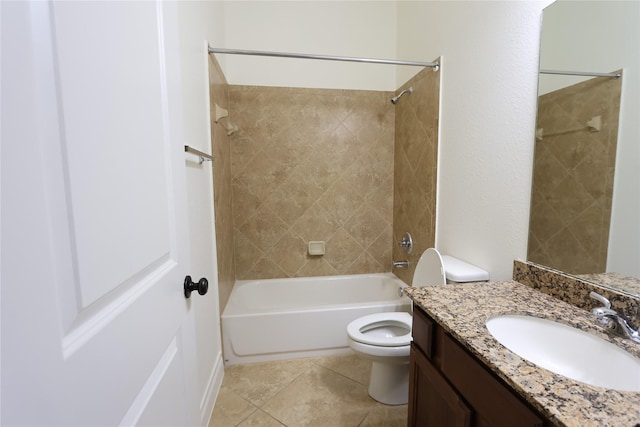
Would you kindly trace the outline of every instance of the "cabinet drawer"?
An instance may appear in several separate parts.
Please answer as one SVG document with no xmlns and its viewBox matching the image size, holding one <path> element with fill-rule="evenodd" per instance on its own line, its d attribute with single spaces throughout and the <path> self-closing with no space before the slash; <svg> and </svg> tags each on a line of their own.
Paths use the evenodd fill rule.
<svg viewBox="0 0 640 427">
<path fill-rule="evenodd" d="M 416 306 L 414 307 L 412 333 L 413 341 L 430 360 L 432 358 L 433 346 L 433 341 L 434 321 L 425 314 L 423 310 Z"/>
<path fill-rule="evenodd" d="M 523 402 L 508 390 L 505 385 L 492 374 L 471 355 L 448 335 L 443 334 L 442 341 L 442 350 L 441 370 L 458 391 L 464 396 L 466 401 L 473 407 L 479 417 L 491 426 L 544 426 L 543 421 Z"/>
</svg>

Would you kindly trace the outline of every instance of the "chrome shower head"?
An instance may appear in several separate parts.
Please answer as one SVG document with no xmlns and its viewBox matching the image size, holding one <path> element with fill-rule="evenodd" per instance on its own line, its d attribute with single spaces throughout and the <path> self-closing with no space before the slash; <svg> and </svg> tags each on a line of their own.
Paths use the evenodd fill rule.
<svg viewBox="0 0 640 427">
<path fill-rule="evenodd" d="M 398 101 L 405 93 L 409 93 L 409 94 L 413 93 L 413 88 L 412 86 L 407 89 L 406 89 L 401 92 L 396 96 L 392 98 L 391 99 L 391 103 L 395 105 Z"/>
</svg>

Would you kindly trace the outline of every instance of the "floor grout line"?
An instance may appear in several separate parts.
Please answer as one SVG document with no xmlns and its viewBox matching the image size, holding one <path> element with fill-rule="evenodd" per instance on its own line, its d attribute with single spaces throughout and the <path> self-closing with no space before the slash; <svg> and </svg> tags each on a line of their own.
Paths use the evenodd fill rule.
<svg viewBox="0 0 640 427">
<path fill-rule="evenodd" d="M 257 367 L 231 372 L 225 378 L 228 382 L 222 386 L 236 397 L 229 399 L 230 394 L 223 400 L 229 403 L 228 412 L 217 402 L 214 411 L 218 416 L 218 423 L 213 416 L 211 426 L 219 427 L 247 425 L 261 421 L 270 424 L 276 424 L 282 427 L 310 425 L 309 413 L 313 418 L 315 409 L 300 412 L 301 417 L 292 415 L 298 405 L 305 405 L 317 398 L 315 388 L 309 389 L 308 380 L 339 377 L 361 390 L 363 395 L 358 392 L 358 401 L 371 400 L 367 392 L 367 384 L 354 378 L 363 378 L 370 362 L 355 355 L 350 354 L 341 356 L 311 357 L 299 365 L 291 365 L 292 361 L 278 361 L 273 363 L 267 362 Z M 349 408 L 334 410 L 334 414 L 327 414 L 334 422 L 331 427 L 362 427 L 366 425 L 406 426 L 406 412 L 383 408 L 382 404 L 375 402 L 369 402 L 357 412 L 357 418 Z M 260 393 L 268 394 L 274 385 L 277 391 L 265 401 L 261 402 Z M 330 401 L 342 399 L 342 387 L 334 391 Z M 336 410 L 341 414 L 351 414 L 349 418 L 336 417 Z M 243 396 L 256 396 L 257 405 Z M 263 408 L 271 403 L 274 415 Z M 350 385 L 344 392 L 352 396 L 353 389 Z M 309 391 L 300 394 L 299 386 Z M 301 380 L 303 375 L 310 375 L 309 379 Z M 248 414 L 239 407 L 244 406 Z M 234 417 L 245 414 L 241 419 Z M 280 378 L 286 380 L 280 384 Z M 295 381 L 303 381 L 297 385 Z M 232 388 L 231 384 L 238 388 Z M 269 370 L 273 372 L 272 377 Z"/>
</svg>

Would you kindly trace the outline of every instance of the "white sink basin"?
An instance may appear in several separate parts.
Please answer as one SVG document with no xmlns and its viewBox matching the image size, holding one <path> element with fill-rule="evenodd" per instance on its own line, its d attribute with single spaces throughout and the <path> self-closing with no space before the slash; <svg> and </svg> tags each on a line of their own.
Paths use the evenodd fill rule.
<svg viewBox="0 0 640 427">
<path fill-rule="evenodd" d="M 512 351 L 528 361 L 553 372 L 575 380 L 596 386 L 623 391 L 640 392 L 640 360 L 617 346 L 596 336 L 569 326 L 548 320 L 523 315 L 504 315 L 487 320 L 486 326 L 495 339 Z"/>
</svg>

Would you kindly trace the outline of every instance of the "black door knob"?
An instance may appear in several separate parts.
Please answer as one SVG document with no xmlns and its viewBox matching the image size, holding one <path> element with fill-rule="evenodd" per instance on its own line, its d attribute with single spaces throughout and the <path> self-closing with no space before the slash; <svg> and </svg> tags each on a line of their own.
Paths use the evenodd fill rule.
<svg viewBox="0 0 640 427">
<path fill-rule="evenodd" d="M 190 298 L 192 291 L 197 291 L 201 295 L 205 295 L 208 290 L 208 282 L 206 278 L 201 278 L 197 283 L 192 281 L 191 276 L 186 276 L 184 283 L 184 294 L 186 298 Z"/>
</svg>

